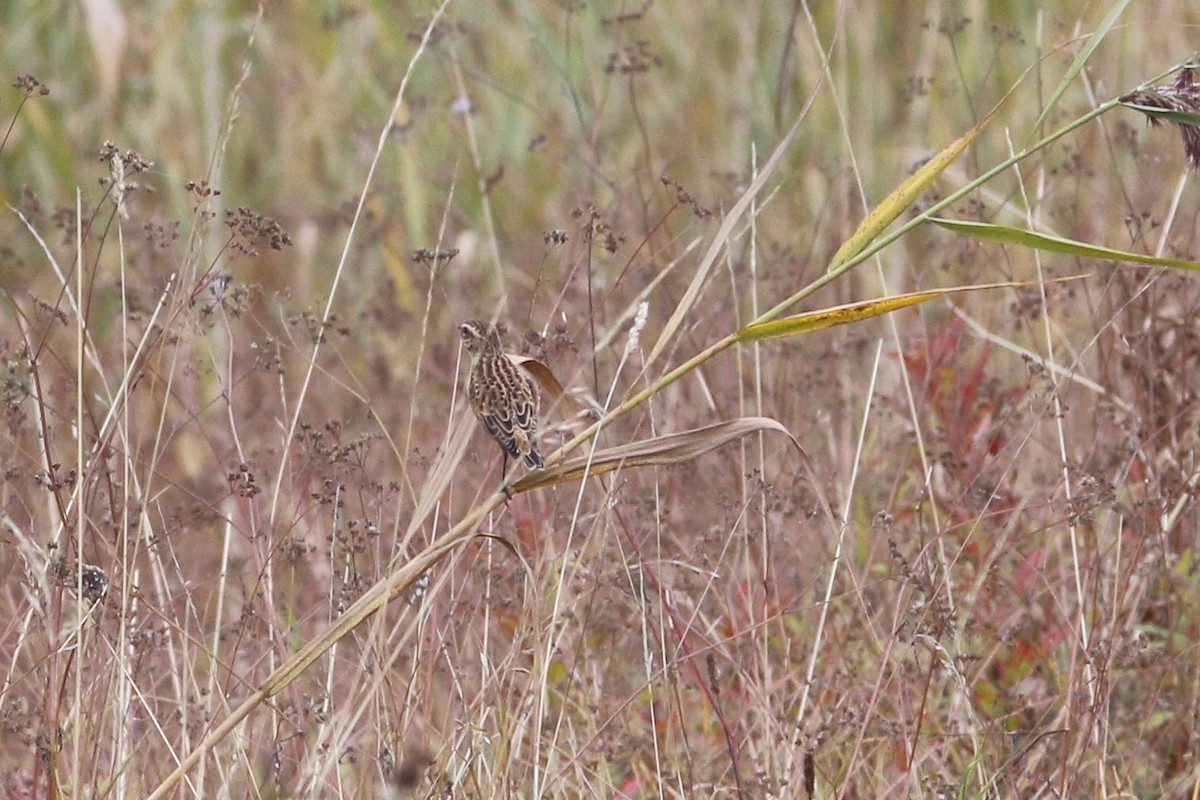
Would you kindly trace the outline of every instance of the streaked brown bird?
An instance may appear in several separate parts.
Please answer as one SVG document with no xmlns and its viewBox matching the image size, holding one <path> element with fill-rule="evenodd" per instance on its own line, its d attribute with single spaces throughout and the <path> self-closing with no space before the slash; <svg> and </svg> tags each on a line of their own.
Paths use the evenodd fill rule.
<svg viewBox="0 0 1200 800">
<path fill-rule="evenodd" d="M 544 467 L 544 460 L 537 448 L 537 430 L 538 394 L 532 379 L 504 354 L 501 341 L 495 327 L 478 320 L 470 320 L 459 325 L 462 339 L 472 359 L 467 391 L 472 410 L 504 452 L 504 472 L 509 456 L 523 460 L 531 469 Z"/>
</svg>

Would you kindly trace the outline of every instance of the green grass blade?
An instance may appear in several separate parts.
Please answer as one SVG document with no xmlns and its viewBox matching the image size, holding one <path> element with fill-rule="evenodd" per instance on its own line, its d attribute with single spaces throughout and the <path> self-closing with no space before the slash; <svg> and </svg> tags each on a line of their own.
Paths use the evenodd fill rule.
<svg viewBox="0 0 1200 800">
<path fill-rule="evenodd" d="M 1200 113 L 1180 111 L 1164 108 L 1148 106 L 1135 103 L 1121 101 L 1120 105 L 1150 117 L 1173 123 L 1200 127 Z"/>
<path fill-rule="evenodd" d="M 1033 129 L 1040 130 L 1042 126 L 1065 92 L 1068 87 L 1075 79 L 1093 53 L 1127 7 L 1130 0 L 1118 0 L 1096 30 L 1090 35 L 1041 113 Z"/>
<path fill-rule="evenodd" d="M 958 233 L 981 239 L 1081 257 L 1120 261 L 1159 266 L 1166 266 L 1190 270 L 1200 270 L 1200 263 L 1188 260 L 1158 257 L 1092 245 L 1074 240 L 1013 227 L 969 221 L 940 218 L 930 218 L 935 224 Z"/>
</svg>

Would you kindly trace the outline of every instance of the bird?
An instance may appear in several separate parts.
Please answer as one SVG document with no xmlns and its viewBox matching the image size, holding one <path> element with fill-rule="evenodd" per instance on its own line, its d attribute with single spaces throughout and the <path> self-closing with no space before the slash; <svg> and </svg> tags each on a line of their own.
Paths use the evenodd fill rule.
<svg viewBox="0 0 1200 800">
<path fill-rule="evenodd" d="M 472 359 L 467 392 L 472 411 L 500 447 L 504 456 L 502 474 L 507 471 L 507 457 L 522 460 L 530 468 L 544 468 L 544 459 L 537 447 L 537 418 L 539 397 L 534 382 L 504 352 L 498 332 L 494 326 L 478 320 L 471 320 L 458 325 L 462 340 Z"/>
</svg>

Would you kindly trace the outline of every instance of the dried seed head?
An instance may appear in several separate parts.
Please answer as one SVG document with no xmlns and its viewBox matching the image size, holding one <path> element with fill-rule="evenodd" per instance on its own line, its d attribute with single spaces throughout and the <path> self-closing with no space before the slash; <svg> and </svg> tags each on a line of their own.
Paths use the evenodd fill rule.
<svg viewBox="0 0 1200 800">
<path fill-rule="evenodd" d="M 19 89 L 24 93 L 26 98 L 32 97 L 35 93 L 41 96 L 47 96 L 51 90 L 31 74 L 25 74 L 18 77 L 12 86 Z"/>
<path fill-rule="evenodd" d="M 256 213 L 245 207 L 240 207 L 235 210 L 227 209 L 225 213 L 225 223 L 231 232 L 231 245 L 236 252 L 246 255 L 257 256 L 256 246 L 265 245 L 276 251 L 292 244 L 290 237 L 275 220 L 267 216 Z"/>
<path fill-rule="evenodd" d="M 1120 98 L 1121 103 L 1192 114 L 1200 114 L 1200 86 L 1194 82 L 1194 65 L 1183 67 L 1173 84 L 1152 87 L 1127 94 Z M 1200 127 L 1183 122 L 1176 122 L 1182 136 L 1187 156 L 1193 167 L 1200 167 Z M 1148 114 L 1147 118 L 1150 124 L 1156 126 L 1160 124 L 1160 119 Z"/>
</svg>

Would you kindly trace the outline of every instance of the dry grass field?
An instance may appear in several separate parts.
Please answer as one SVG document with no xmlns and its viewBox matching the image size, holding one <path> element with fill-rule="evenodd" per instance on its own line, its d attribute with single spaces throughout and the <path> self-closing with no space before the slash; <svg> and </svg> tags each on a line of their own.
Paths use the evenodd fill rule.
<svg viewBox="0 0 1200 800">
<path fill-rule="evenodd" d="M 325 0 L 316 3 L 11 0 L 0 5 L 0 476 L 0 796 L 7 798 L 1192 798 L 1200 796 L 1200 274 L 1200 135 L 1183 145 L 1200 98 L 1186 67 L 1200 41 L 1196 2 L 806 2 L 802 0 Z M 507 461 L 469 411 L 460 322 L 498 320 L 505 347 L 540 384 L 540 470 Z M 1131 102 L 1171 112 L 1151 126 Z"/>
</svg>

